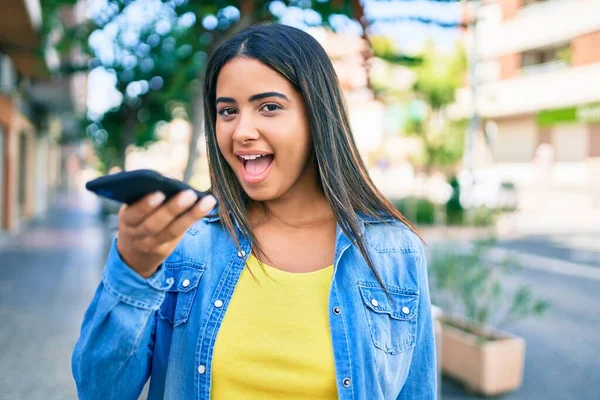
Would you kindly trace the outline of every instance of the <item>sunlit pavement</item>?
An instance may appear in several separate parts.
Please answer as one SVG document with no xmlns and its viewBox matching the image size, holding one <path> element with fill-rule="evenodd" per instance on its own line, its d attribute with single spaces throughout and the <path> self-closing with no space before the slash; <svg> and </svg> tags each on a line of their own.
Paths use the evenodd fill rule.
<svg viewBox="0 0 600 400">
<path fill-rule="evenodd" d="M 491 253 L 491 259 L 508 255 L 516 257 L 521 263 L 523 268 L 505 280 L 508 289 L 525 284 L 530 285 L 536 296 L 544 298 L 551 302 L 551 308 L 545 317 L 528 319 L 502 327 L 508 331 L 524 337 L 526 341 L 526 360 L 523 386 L 519 390 L 500 397 L 509 400 L 569 400 L 573 399 L 600 400 L 600 311 L 600 264 L 593 262 L 600 249 L 600 244 L 595 233 L 582 232 L 566 234 L 529 234 L 522 237 L 502 241 Z M 443 399 L 470 399 L 479 397 L 467 395 L 458 383 L 445 379 L 442 383 Z M 436 232 L 423 231 L 425 240 L 436 243 L 444 240 Z M 588 262 L 582 263 L 582 258 Z"/>
<path fill-rule="evenodd" d="M 556 233 L 550 234 L 535 234 L 527 235 L 517 240 L 504 240 L 499 244 L 502 248 L 529 253 L 530 254 L 553 258 L 560 260 L 592 266 L 600 269 L 600 232 L 584 232 L 567 234 L 565 233 L 560 234 Z"/>
<path fill-rule="evenodd" d="M 61 196 L 43 222 L 28 224 L 18 236 L 3 240 L 0 254 L 0 398 L 7 400 L 32 400 L 41 399 L 56 400 L 77 398 L 70 367 L 70 356 L 79 332 L 82 317 L 100 278 L 107 246 L 103 226 L 97 217 L 95 203 L 82 203 L 80 198 Z"/>
<path fill-rule="evenodd" d="M 95 199 L 86 194 L 72 197 L 61 196 L 44 221 L 30 224 L 18 236 L 2 240 L 0 249 L 0 398 L 8 400 L 75 399 L 76 394 L 70 368 L 70 356 L 79 332 L 82 317 L 100 278 L 110 238 L 107 229 L 99 218 Z M 600 400 L 600 311 L 600 279 L 594 271 L 600 271 L 600 266 L 590 263 L 580 263 L 581 250 L 593 255 L 596 250 L 588 239 L 589 235 L 567 235 L 545 240 L 528 237 L 503 243 L 499 251 L 515 253 L 526 261 L 526 268 L 507 280 L 508 287 L 522 282 L 532 284 L 536 294 L 550 300 L 553 304 L 550 313 L 542 319 L 531 319 L 505 327 L 510 331 L 523 336 L 528 341 L 524 383 L 522 389 L 501 398 L 507 399 Z M 443 399 L 472 399 L 454 382 L 443 380 Z M 560 250 L 546 252 L 547 240 Z M 425 240 L 431 238 L 424 232 Z M 576 255 L 567 257 L 562 254 Z"/>
<path fill-rule="evenodd" d="M 521 389 L 502 398 L 513 400 L 538 400 L 566 400 L 575 399 L 596 400 L 600 398 L 600 312 L 600 280 L 572 277 L 534 269 L 525 268 L 514 277 L 506 281 L 508 286 L 525 283 L 531 284 L 536 295 L 547 298 L 552 304 L 550 311 L 545 317 L 525 320 L 505 327 L 509 331 L 526 338 L 526 356 L 524 382 Z M 461 399 L 468 398 L 457 384 L 445 380 L 443 383 L 444 399 Z"/>
</svg>

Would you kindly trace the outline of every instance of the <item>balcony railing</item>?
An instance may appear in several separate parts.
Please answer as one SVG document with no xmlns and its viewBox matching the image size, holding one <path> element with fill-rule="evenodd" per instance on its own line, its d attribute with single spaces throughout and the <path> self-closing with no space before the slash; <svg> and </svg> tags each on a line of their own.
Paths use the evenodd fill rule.
<svg viewBox="0 0 600 400">
<path fill-rule="evenodd" d="M 535 113 L 541 110 L 564 108 L 584 104 L 588 104 L 600 102 L 600 94 L 597 83 L 600 76 L 600 63 L 565 68 L 565 62 L 561 63 L 553 63 L 549 66 L 545 65 L 527 67 L 527 71 L 512 78 L 483 84 L 478 89 L 478 109 L 481 115 L 488 117 L 495 117 Z"/>
<path fill-rule="evenodd" d="M 559 60 L 558 61 L 554 61 L 546 63 L 526 66 L 522 67 L 520 71 L 522 76 L 538 75 L 536 74 L 546 73 L 550 72 L 557 71 L 568 68 L 570 66 L 566 62 Z"/>
</svg>

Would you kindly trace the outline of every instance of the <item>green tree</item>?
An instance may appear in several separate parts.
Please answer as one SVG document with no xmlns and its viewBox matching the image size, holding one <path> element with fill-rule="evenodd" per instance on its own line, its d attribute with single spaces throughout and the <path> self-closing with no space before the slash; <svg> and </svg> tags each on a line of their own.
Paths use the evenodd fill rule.
<svg viewBox="0 0 600 400">
<path fill-rule="evenodd" d="M 59 17 L 64 7 L 72 7 L 77 0 L 47 0 L 42 2 L 44 19 L 44 37 L 50 42 L 55 31 L 63 32 L 59 41 L 52 44 L 63 54 L 71 54 L 75 51 L 84 56 L 62 64 L 60 70 L 53 73 L 65 74 L 102 67 L 115 76 L 117 89 L 123 100 L 119 105 L 100 116 L 95 116 L 82 131 L 91 139 L 106 169 L 114 165 L 124 166 L 126 148 L 132 144 L 144 146 L 156 140 L 156 127 L 173 119 L 175 109 L 178 117 L 190 120 L 193 128 L 185 179 L 191 178 L 198 140 L 203 129 L 202 87 L 204 70 L 207 59 L 217 45 L 236 31 L 255 23 L 278 20 L 284 7 L 313 10 L 300 23 L 307 25 L 329 25 L 329 18 L 335 15 L 342 15 L 359 22 L 363 29 L 363 35 L 378 57 L 398 65 L 419 65 L 422 59 L 407 57 L 368 35 L 371 21 L 364 17 L 364 2 L 357 0 L 334 0 L 313 2 L 302 0 L 272 1 L 240 0 L 215 0 L 211 2 L 184 0 L 163 0 L 145 9 L 137 0 L 108 0 L 107 7 L 80 25 L 70 25 Z M 439 78 L 435 64 L 437 54 L 425 54 L 429 61 L 418 67 L 419 79 L 415 89 L 436 110 L 441 110 L 451 97 L 460 74 L 451 73 Z M 130 14 L 135 8 L 146 13 L 143 23 L 133 23 Z M 101 35 L 108 39 L 108 47 L 103 49 L 94 44 Z M 434 148 L 439 141 L 428 141 L 428 148 Z M 373 54 L 369 51 L 363 55 L 367 60 Z M 442 159 L 436 156 L 429 159 Z"/>
<path fill-rule="evenodd" d="M 456 51 L 450 54 L 446 54 L 442 53 L 436 49 L 434 44 L 430 41 L 426 46 L 423 56 L 423 61 L 415 70 L 417 75 L 417 79 L 413 88 L 419 96 L 428 102 L 433 110 L 441 110 L 454 101 L 456 90 L 464 84 L 467 66 L 465 52 L 461 46 L 457 46 Z"/>
<path fill-rule="evenodd" d="M 454 102 L 456 92 L 465 82 L 467 67 L 464 49 L 459 45 L 453 53 L 445 54 L 437 51 L 433 43 L 429 42 L 426 47 L 422 57 L 423 62 L 414 68 L 416 78 L 413 88 L 416 97 L 426 102 L 429 107 L 429 113 L 424 120 L 413 120 L 410 128 L 411 132 L 420 136 L 423 144 L 423 153 L 420 158 L 420 162 L 428 173 L 437 168 L 447 169 L 457 164 L 462 158 L 464 147 L 464 138 L 467 127 L 467 120 L 449 120 L 447 116 L 447 106 Z"/>
<path fill-rule="evenodd" d="M 303 22 L 307 24 L 327 25 L 329 16 L 336 14 L 351 16 L 356 5 L 363 9 L 358 1 L 345 1 L 309 2 L 298 0 L 279 2 L 249 0 L 237 1 L 218 0 L 210 2 L 179 0 L 162 1 L 154 12 L 142 10 L 139 2 L 128 0 L 110 0 L 106 8 L 80 26 L 67 26 L 58 16 L 63 8 L 74 5 L 76 0 L 49 0 L 44 3 L 45 26 L 44 33 L 48 39 L 58 30 L 65 33 L 55 47 L 65 55 L 76 49 L 88 57 L 85 63 L 62 65 L 58 74 L 103 67 L 116 77 L 118 91 L 124 99 L 118 106 L 87 122 L 87 128 L 82 130 L 92 141 L 106 170 L 114 165 L 124 167 L 126 149 L 130 144 L 146 145 L 156 140 L 155 134 L 156 126 L 174 118 L 173 110 L 178 110 L 178 116 L 190 120 L 193 128 L 185 180 L 190 178 L 196 153 L 197 143 L 203 129 L 202 87 L 204 70 L 208 56 L 222 41 L 235 32 L 255 23 L 277 20 L 282 7 L 312 8 L 319 16 Z M 149 15 L 142 24 L 132 26 L 127 16 L 135 7 Z M 101 35 L 110 36 L 109 51 L 89 44 Z"/>
<path fill-rule="evenodd" d="M 415 80 L 410 91 L 394 88 L 387 76 L 373 77 L 373 89 L 376 95 L 384 101 L 402 102 L 409 105 L 408 117 L 404 129 L 408 134 L 418 136 L 421 140 L 423 152 L 413 159 L 414 163 L 424 167 L 428 174 L 435 168 L 447 169 L 457 164 L 462 158 L 467 120 L 448 120 L 446 113 L 447 106 L 454 102 L 456 90 L 464 84 L 467 66 L 464 50 L 459 45 L 453 53 L 445 54 L 438 51 L 432 42 L 428 42 L 422 54 L 412 57 L 403 55 L 401 51 L 389 37 L 379 35 L 370 38 L 374 56 L 383 61 L 392 69 L 398 67 L 409 68 L 414 72 Z"/>
</svg>

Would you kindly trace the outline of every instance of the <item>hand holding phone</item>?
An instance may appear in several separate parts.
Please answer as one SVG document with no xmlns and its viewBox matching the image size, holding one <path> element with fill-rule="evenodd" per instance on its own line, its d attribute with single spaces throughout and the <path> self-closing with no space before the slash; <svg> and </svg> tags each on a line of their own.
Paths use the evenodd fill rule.
<svg viewBox="0 0 600 400">
<path fill-rule="evenodd" d="M 196 190 L 184 182 L 174 179 L 166 177 L 153 170 L 145 169 L 125 171 L 100 177 L 86 183 L 86 188 L 100 196 L 123 203 L 132 204 L 140 200 L 144 197 L 155 192 L 162 192 L 167 200 L 179 193 L 186 190 L 193 190 L 197 194 L 199 199 L 207 195 L 207 193 Z"/>
<path fill-rule="evenodd" d="M 154 176 L 145 180 L 147 186 L 140 185 L 136 180 L 131 178 L 131 174 L 137 171 L 131 171 L 127 177 L 115 177 L 94 183 L 90 182 L 85 186 L 92 191 L 105 190 L 105 194 L 110 191 L 110 198 L 127 203 L 122 206 L 119 212 L 118 225 L 117 250 L 125 263 L 143 277 L 147 278 L 154 274 L 159 267 L 174 250 L 188 229 L 212 210 L 216 204 L 215 198 L 211 195 L 186 188 L 175 181 L 179 188 L 173 188 L 171 180 L 164 186 L 165 180 L 157 180 L 154 171 L 141 173 L 144 177 Z M 138 194 L 152 190 L 150 194 L 143 195 L 142 199 L 132 200 L 140 195 Z M 162 185 L 164 192 L 155 190 L 157 185 Z M 123 183 L 129 181 L 129 186 Z"/>
<path fill-rule="evenodd" d="M 147 278 L 154 274 L 158 268 L 174 250 L 188 229 L 196 222 L 205 216 L 215 206 L 216 201 L 212 195 L 205 196 L 196 204 L 198 197 L 194 191 L 187 190 L 176 195 L 164 203 L 165 195 L 159 192 L 150 195 L 130 206 L 124 205 L 119 212 L 118 225 L 117 249 L 123 261 L 142 276 Z"/>
</svg>

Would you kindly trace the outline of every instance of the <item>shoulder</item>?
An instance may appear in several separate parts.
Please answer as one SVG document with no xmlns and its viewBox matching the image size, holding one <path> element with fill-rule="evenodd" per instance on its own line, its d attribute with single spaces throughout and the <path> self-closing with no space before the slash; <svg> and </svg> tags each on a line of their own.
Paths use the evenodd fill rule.
<svg viewBox="0 0 600 400">
<path fill-rule="evenodd" d="M 210 258 L 210 253 L 213 251 L 217 252 L 224 251 L 229 242 L 227 233 L 223 228 L 217 215 L 210 214 L 196 222 L 187 230 L 172 254 L 169 257 L 166 262 L 176 266 L 181 263 L 189 262 L 205 264 Z"/>
<path fill-rule="evenodd" d="M 389 288 L 395 288 L 404 292 L 419 293 L 421 284 L 421 278 L 426 267 L 423 244 L 420 238 L 409 226 L 398 220 L 392 218 L 384 220 L 365 222 L 364 238 L 377 271 L 385 285 Z M 372 285 L 377 283 L 370 279 Z"/>
<path fill-rule="evenodd" d="M 365 238 L 369 246 L 378 252 L 383 253 L 387 252 L 394 253 L 410 253 L 423 254 L 423 244 L 421 239 L 414 231 L 401 221 L 391 218 L 380 221 L 365 221 Z"/>
</svg>

